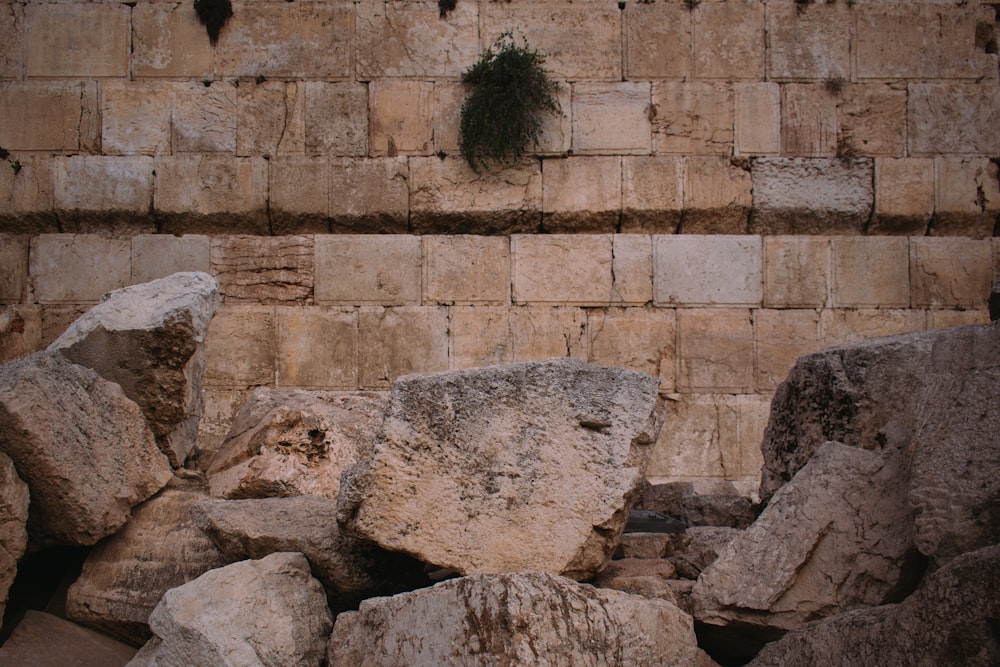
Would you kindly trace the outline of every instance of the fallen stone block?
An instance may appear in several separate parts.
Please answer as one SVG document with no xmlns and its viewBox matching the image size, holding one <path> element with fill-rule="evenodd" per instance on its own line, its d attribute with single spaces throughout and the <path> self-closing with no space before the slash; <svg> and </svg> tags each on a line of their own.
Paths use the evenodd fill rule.
<svg viewBox="0 0 1000 667">
<path fill-rule="evenodd" d="M 26 526 L 29 510 L 29 494 L 28 487 L 18 476 L 12 460 L 0 452 L 0 619 L 2 619 L 8 598 L 8 593 L 17 573 L 17 565 L 27 546 L 28 537 Z"/>
<path fill-rule="evenodd" d="M 135 648 L 53 615 L 35 610 L 29 610 L 0 649 L 0 665 L 29 665 L 36 667 L 121 667 L 127 664 L 136 652 Z"/>
</svg>

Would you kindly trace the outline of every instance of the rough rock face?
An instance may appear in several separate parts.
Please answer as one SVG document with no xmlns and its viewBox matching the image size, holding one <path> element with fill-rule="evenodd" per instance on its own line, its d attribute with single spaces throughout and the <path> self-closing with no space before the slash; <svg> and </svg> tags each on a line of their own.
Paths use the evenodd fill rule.
<svg viewBox="0 0 1000 667">
<path fill-rule="evenodd" d="M 181 465 L 194 446 L 203 409 L 201 390 L 205 364 L 203 343 L 209 324 L 220 304 L 219 292 L 215 279 L 206 273 L 188 272 L 110 292 L 49 346 L 49 350 L 59 350 L 74 362 L 94 369 L 103 377 L 120 385 L 127 396 L 141 407 L 159 444 L 175 467 Z"/>
<path fill-rule="evenodd" d="M 344 467 L 357 461 L 361 450 L 370 447 L 382 417 L 386 401 L 385 395 L 368 392 L 313 391 L 297 389 L 274 389 L 262 387 L 255 390 L 234 421 L 226 440 L 214 456 L 208 468 L 211 495 L 229 498 L 255 498 L 312 495 L 336 499 L 339 493 L 341 473 Z"/>
<path fill-rule="evenodd" d="M 666 560 L 660 559 L 625 558 L 611 561 L 591 582 L 595 587 L 612 589 L 653 599 L 663 599 L 677 604 L 673 589 L 668 581 L 675 577 L 676 572 L 673 564 Z"/>
<path fill-rule="evenodd" d="M 968 665 L 1000 665 L 1000 638 L 996 626 L 1000 613 L 1000 544 L 958 556 L 929 576 L 918 590 L 899 604 L 857 610 L 803 626 L 764 648 L 750 664 L 754 666 L 805 667 L 820 664 L 858 665 L 926 665 L 964 667 Z"/>
<path fill-rule="evenodd" d="M 150 639 L 149 615 L 166 591 L 194 579 L 205 572 L 230 562 L 194 524 L 191 515 L 192 506 L 207 495 L 203 482 L 175 477 L 165 489 L 135 509 L 132 516 L 118 532 L 92 549 L 84 563 L 82 572 L 67 592 L 66 613 L 72 619 L 138 646 Z"/>
<path fill-rule="evenodd" d="M 336 501 L 321 497 L 299 496 L 298 497 L 251 500 L 204 499 L 193 508 L 194 522 L 232 559 L 259 558 L 277 552 L 300 551 L 308 560 L 316 576 L 327 588 L 333 606 L 356 605 L 360 598 L 395 593 L 429 583 L 423 573 L 423 564 L 402 554 L 387 552 L 370 542 L 344 534 L 336 522 Z"/>
<path fill-rule="evenodd" d="M 30 490 L 31 500 L 28 529 L 32 539 L 42 544 L 69 544 L 90 545 L 117 530 L 129 518 L 132 507 L 162 488 L 173 475 L 166 458 L 159 450 L 138 406 L 126 397 L 119 386 L 100 377 L 93 370 L 74 364 L 57 352 L 43 352 L 0 366 L 0 448 L 12 459 Z"/>
<path fill-rule="evenodd" d="M 734 621 L 786 629 L 858 607 L 877 605 L 906 590 L 907 558 L 912 552 L 912 532 L 905 499 L 905 471 L 896 452 L 878 453 L 830 442 L 823 445 L 791 482 L 778 491 L 757 521 L 725 547 L 716 561 L 703 571 L 693 591 L 697 619 L 718 626 Z"/>
<path fill-rule="evenodd" d="M 332 624 L 322 587 L 310 574 L 307 560 L 298 553 L 278 553 L 259 560 L 244 561 L 213 570 L 184 585 L 167 592 L 150 616 L 150 626 L 155 635 L 127 665 L 134 667 L 162 665 L 212 665 L 220 667 L 272 667 L 322 665 L 326 643 Z"/>
<path fill-rule="evenodd" d="M 701 572 L 715 561 L 726 546 L 740 534 L 741 530 L 735 528 L 701 526 L 689 528 L 684 534 L 672 535 L 663 553 L 674 566 L 679 577 L 696 581 Z"/>
<path fill-rule="evenodd" d="M 2 619 L 6 604 L 9 589 L 16 575 L 18 562 L 25 551 L 28 537 L 26 529 L 29 507 L 29 494 L 27 485 L 18 477 L 12 460 L 0 452 L 0 619 Z"/>
<path fill-rule="evenodd" d="M 570 358 L 403 377 L 395 382 L 371 459 L 347 470 L 342 480 L 340 518 L 347 528 L 391 550 L 413 554 L 421 560 L 462 573 L 540 570 L 585 580 L 597 572 L 610 555 L 638 495 L 649 453 L 662 421 L 655 378 L 628 370 L 593 366 Z"/>
<path fill-rule="evenodd" d="M 696 490 L 692 482 L 671 482 L 662 484 L 650 485 L 645 489 L 641 503 L 643 508 L 659 512 L 678 519 L 690 526 L 705 526 L 745 528 L 755 520 L 756 512 L 752 499 L 738 493 L 730 482 L 714 482 L 710 491 Z"/>
<path fill-rule="evenodd" d="M 108 637 L 55 616 L 30 609 L 13 631 L 10 637 L 0 648 L 0 665 L 30 665 L 34 667 L 122 667 L 135 655 L 136 649 Z"/>
<path fill-rule="evenodd" d="M 365 600 L 358 611 L 339 615 L 329 642 L 328 660 L 331 667 L 366 665 L 482 665 L 535 666 L 543 655 L 548 664 L 566 666 L 619 664 L 624 665 L 693 665 L 697 659 L 698 651 L 691 618 L 666 600 L 651 600 L 615 591 L 598 589 L 547 573 L 530 572 L 510 574 L 474 575 L 442 582 L 433 587 L 391 597 Z"/>
</svg>

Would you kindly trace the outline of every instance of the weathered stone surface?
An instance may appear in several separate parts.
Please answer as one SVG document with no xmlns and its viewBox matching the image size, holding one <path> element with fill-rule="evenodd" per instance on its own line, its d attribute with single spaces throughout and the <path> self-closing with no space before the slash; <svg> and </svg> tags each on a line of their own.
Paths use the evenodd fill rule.
<svg viewBox="0 0 1000 667">
<path fill-rule="evenodd" d="M 93 369 L 106 379 L 119 384 L 127 397 L 139 404 L 161 448 L 175 466 L 180 466 L 195 444 L 198 424 L 202 411 L 201 388 L 205 368 L 204 341 L 211 321 L 221 301 L 215 279 L 206 273 L 176 273 L 169 277 L 113 291 L 48 347 L 58 351 L 74 362 Z"/>
<path fill-rule="evenodd" d="M 777 155 L 781 150 L 781 87 L 773 82 L 742 82 L 734 85 L 734 155 Z"/>
<path fill-rule="evenodd" d="M 171 151 L 171 111 L 174 100 L 174 87 L 171 83 L 156 81 L 111 81 L 103 83 L 101 98 L 101 132 L 103 153 L 111 155 L 151 155 Z"/>
<path fill-rule="evenodd" d="M 632 533 L 623 533 L 614 554 L 615 560 L 628 559 L 659 559 L 663 557 L 666 546 L 670 539 L 670 535 L 665 533 L 653 533 L 636 532 Z"/>
<path fill-rule="evenodd" d="M 767 8 L 767 63 L 768 77 L 776 79 L 848 79 L 851 73 L 850 51 L 852 19 L 849 6 L 830 3 L 781 3 Z"/>
<path fill-rule="evenodd" d="M 830 243 L 827 237 L 770 236 L 763 239 L 763 305 L 772 308 L 821 307 L 827 305 L 830 279 Z"/>
<path fill-rule="evenodd" d="M 421 242 L 418 236 L 396 235 L 388 236 L 378 235 L 340 234 L 318 236 L 315 240 L 315 299 L 317 303 L 399 305 L 415 305 L 421 302 Z"/>
<path fill-rule="evenodd" d="M 605 233 L 614 231 L 617 226 L 622 203 L 621 158 L 617 156 L 586 156 L 545 160 L 542 199 L 544 231 L 556 233 L 562 232 Z"/>
<path fill-rule="evenodd" d="M 672 391 L 675 386 L 676 317 L 674 311 L 668 309 L 646 308 L 615 308 L 588 314 L 589 361 L 596 364 L 621 367 L 659 377 L 661 392 Z"/>
<path fill-rule="evenodd" d="M 723 79 L 763 79 L 765 63 L 765 9 L 762 4 L 753 0 L 739 0 L 739 2 L 708 2 L 699 5 L 693 9 L 693 75 L 698 78 Z"/>
<path fill-rule="evenodd" d="M 781 152 L 785 155 L 801 157 L 828 157 L 837 155 L 838 145 L 838 123 L 837 106 L 838 98 L 831 87 L 815 83 L 791 83 L 781 86 Z"/>
<path fill-rule="evenodd" d="M 12 665 L 29 665 L 40 667 L 122 667 L 134 656 L 136 649 L 113 639 L 50 614 L 30 609 L 0 648 L 0 663 Z"/>
<path fill-rule="evenodd" d="M 510 243 L 507 238 L 491 236 L 454 235 L 450 236 L 426 236 L 422 237 L 423 271 L 423 304 L 505 304 L 510 302 L 511 281 L 510 276 Z"/>
<path fill-rule="evenodd" d="M 656 113 L 653 123 L 653 146 L 655 154 L 716 155 L 729 155 L 732 151 L 734 136 L 733 129 L 734 121 L 733 90 L 729 84 L 718 82 L 696 81 L 664 81 L 654 83 L 652 90 L 652 101 Z"/>
<path fill-rule="evenodd" d="M 155 231 L 155 225 L 149 214 L 153 193 L 153 160 L 144 156 L 105 156 L 79 155 L 54 159 L 52 167 L 54 213 L 63 221 L 63 230 L 77 233 L 100 232 L 105 235 Z"/>
<path fill-rule="evenodd" d="M 206 153 L 155 157 L 153 166 L 156 173 L 153 206 L 158 220 L 162 222 L 161 232 L 178 234 L 232 232 L 267 234 L 266 208 L 267 198 L 267 163 L 261 158 L 239 158 L 218 154 Z"/>
<path fill-rule="evenodd" d="M 19 478 L 13 462 L 7 455 L 0 453 L 0 616 L 1 618 L 7 602 L 9 589 L 17 573 L 17 565 L 26 548 L 28 537 L 26 526 L 29 508 L 29 491 L 27 485 Z"/>
<path fill-rule="evenodd" d="M 661 558 L 641 558 L 627 557 L 610 561 L 607 565 L 590 583 L 596 587 L 612 589 L 648 598 L 665 600 L 677 604 L 673 588 L 666 581 L 675 577 L 676 573 L 673 563 Z"/>
<path fill-rule="evenodd" d="M 19 304 L 0 305 L 0 362 L 10 361 L 27 355 L 42 349 L 42 336 L 41 307 L 37 305 Z"/>
<path fill-rule="evenodd" d="M 305 153 L 310 156 L 363 156 L 368 154 L 368 89 L 365 84 L 349 81 L 326 82 L 322 81 L 307 81 L 305 85 Z"/>
<path fill-rule="evenodd" d="M 934 161 L 928 158 L 876 158 L 875 163 L 875 210 L 868 229 L 869 233 L 904 234 L 910 236 L 923 236 L 934 210 Z"/>
<path fill-rule="evenodd" d="M 626 78 L 632 80 L 667 78 L 686 78 L 691 72 L 692 12 L 682 5 L 670 3 L 634 3 L 626 6 L 624 16 L 625 23 L 624 34 Z"/>
<path fill-rule="evenodd" d="M 629 233 L 643 232 L 660 234 L 674 233 L 678 227 L 683 206 L 684 160 L 677 156 L 629 156 L 622 159 L 622 210 L 621 231 Z"/>
<path fill-rule="evenodd" d="M 295 497 L 242 500 L 203 500 L 193 510 L 194 521 L 226 555 L 233 559 L 261 558 L 276 552 L 291 551 L 301 552 L 309 562 L 315 576 L 325 585 L 330 604 L 337 610 L 356 605 L 359 600 L 376 595 L 388 595 L 428 584 L 423 564 L 403 554 L 387 552 L 370 542 L 356 538 L 343 532 L 336 522 L 336 500 L 304 495 Z"/>
<path fill-rule="evenodd" d="M 779 640 L 765 647 L 750 664 L 754 667 L 776 666 L 793 667 L 820 664 L 929 664 L 945 666 L 988 665 L 1000 662 L 1000 642 L 995 631 L 995 620 L 1000 612 L 1000 576 L 1000 546 L 991 546 L 960 556 L 944 567 L 928 576 L 922 587 L 900 603 L 853 611 L 813 623 L 792 631 Z"/>
<path fill-rule="evenodd" d="M 150 616 L 150 626 L 155 635 L 128 664 L 132 667 L 151 667 L 155 665 L 217 665 L 221 667 L 258 667 L 277 665 L 319 666 L 323 663 L 325 646 L 332 624 L 321 584 L 311 577 L 307 560 L 300 553 L 276 553 L 259 560 L 248 560 L 210 571 L 190 582 L 167 592 Z"/>
<path fill-rule="evenodd" d="M 981 82 L 942 82 L 910 83 L 908 87 L 907 106 L 908 150 L 914 156 L 947 153 L 995 155 L 1000 151 L 1000 133 L 995 132 L 1000 118 L 1000 109 L 996 103 L 1000 90 L 995 77 L 987 77 Z"/>
<path fill-rule="evenodd" d="M 354 308 L 284 306 L 276 309 L 277 322 L 276 379 L 278 386 L 326 389 L 352 390 L 358 388 L 358 313 Z"/>
<path fill-rule="evenodd" d="M 651 121 L 651 101 L 650 84 L 646 82 L 626 82 L 604 83 L 579 82 L 572 85 L 572 145 L 575 154 L 648 154 L 651 149 L 652 126 Z"/>
<path fill-rule="evenodd" d="M 907 95 L 905 89 L 900 85 L 868 83 L 843 86 L 836 105 L 838 130 L 837 143 L 837 155 L 854 157 L 879 155 L 902 157 L 906 149 L 906 111 Z"/>
<path fill-rule="evenodd" d="M 821 311 L 820 316 L 821 348 L 825 348 L 854 343 L 858 343 L 871 338 L 927 330 L 928 311 L 908 309 L 876 308 L 849 308 L 847 309 L 826 309 Z"/>
<path fill-rule="evenodd" d="M 284 236 L 295 234 L 324 233 L 329 232 L 330 174 L 329 161 L 325 158 L 296 156 L 269 160 L 269 213 L 271 229 L 275 235 Z"/>
<path fill-rule="evenodd" d="M 88 234 L 42 234 L 32 239 L 29 257 L 29 274 L 36 301 L 40 303 L 98 303 L 105 293 L 126 286 L 130 281 L 129 261 L 130 245 L 127 240 L 110 239 Z"/>
<path fill-rule="evenodd" d="M 934 159 L 935 171 L 935 212 L 930 231 L 934 236 L 964 236 L 976 238 L 986 238 L 991 236 L 1000 210 L 1000 165 L 985 158 L 959 158 L 943 157 Z"/>
<path fill-rule="evenodd" d="M 683 533 L 672 535 L 665 549 L 666 558 L 674 567 L 678 577 L 694 582 L 698 579 L 702 572 L 716 561 L 730 543 L 743 533 L 740 529 L 726 527 L 692 526 Z M 692 613 L 690 600 L 686 600 L 687 604 L 684 608 Z"/>
<path fill-rule="evenodd" d="M 753 368 L 753 326 L 748 309 L 683 309 L 678 312 L 678 369 L 677 384 L 680 389 L 697 392 L 716 391 L 730 393 L 746 393 L 751 391 L 754 385 Z"/>
<path fill-rule="evenodd" d="M 67 591 L 66 614 L 70 619 L 97 629 L 137 647 L 151 638 L 147 623 L 150 614 L 164 593 L 232 560 L 226 558 L 192 521 L 191 512 L 196 503 L 208 495 L 202 480 L 176 477 L 161 492 L 135 508 L 132 516 L 118 532 L 92 549 L 85 560 L 81 574 Z"/>
<path fill-rule="evenodd" d="M 59 81 L 5 81 L 0 84 L 1 95 L 0 106 L 6 121 L 0 129 L 0 144 L 9 150 L 78 150 L 81 143 L 81 87 L 79 83 Z"/>
<path fill-rule="evenodd" d="M 166 277 L 178 272 L 210 272 L 210 236 L 190 235 L 179 237 L 161 234 L 149 234 L 134 236 L 131 241 L 132 259 L 131 283 L 142 283 Z"/>
<path fill-rule="evenodd" d="M 512 300 L 516 303 L 547 303 L 571 305 L 605 305 L 610 302 L 612 291 L 612 235 L 535 234 L 531 235 L 515 235 L 511 237 L 511 282 Z"/>
<path fill-rule="evenodd" d="M 110 4 L 75 4 L 64 6 L 49 4 L 29 4 L 25 9 L 27 28 L 25 71 L 29 77 L 122 77 L 128 75 L 129 45 L 129 8 Z"/>
<path fill-rule="evenodd" d="M 128 519 L 132 507 L 155 493 L 172 477 L 167 458 L 161 454 L 138 406 L 126 397 L 118 385 L 106 380 L 93 371 L 70 362 L 60 353 L 50 350 L 0 366 L 0 447 L 14 462 L 31 492 L 31 508 L 28 527 L 32 539 L 41 544 L 72 544 L 89 545 L 114 532 Z"/>
<path fill-rule="evenodd" d="M 281 236 L 272 238 L 253 236 L 233 235 L 213 238 L 211 245 L 211 263 L 213 275 L 217 277 L 220 294 L 228 304 L 249 303 L 284 303 L 289 302 L 308 303 L 313 299 L 314 243 L 312 236 Z"/>
<path fill-rule="evenodd" d="M 398 155 L 430 155 L 433 151 L 433 82 L 405 80 L 377 80 L 369 83 L 368 115 L 369 119 L 369 151 L 371 155 L 394 157 Z"/>
<path fill-rule="evenodd" d="M 409 162 L 407 157 L 393 158 L 375 158 L 364 160 L 337 158 L 330 160 L 331 177 L 329 210 L 332 230 L 341 233 L 406 233 L 410 214 L 409 171 Z"/>
<path fill-rule="evenodd" d="M 740 494 L 730 482 L 718 481 L 709 488 L 695 488 L 694 482 L 673 482 L 650 485 L 644 492 L 641 504 L 643 508 L 659 512 L 676 518 L 691 526 L 704 526 L 746 528 L 755 520 L 756 516 L 751 498 Z"/>
<path fill-rule="evenodd" d="M 237 132 L 237 87 L 235 83 L 216 81 L 207 86 L 202 82 L 193 81 L 174 84 L 173 88 L 174 102 L 170 113 L 171 143 L 174 153 L 220 153 L 232 155 L 236 152 Z"/>
<path fill-rule="evenodd" d="M 187 77 L 203 79 L 212 75 L 214 62 L 214 49 L 205 35 L 205 29 L 194 12 L 184 4 L 162 3 L 141 3 L 132 8 L 131 15 L 132 55 L 132 69 L 135 77 Z"/>
<path fill-rule="evenodd" d="M 321 496 L 335 500 L 339 495 L 341 470 L 358 460 L 361 453 L 372 444 L 385 404 L 385 397 L 378 394 L 280 389 L 260 387 L 253 393 L 234 420 L 226 440 L 217 451 L 208 468 L 211 495 L 229 498 L 256 498 L 307 495 Z"/>
<path fill-rule="evenodd" d="M 428 562 L 464 573 L 538 569 L 584 579 L 596 572 L 610 555 L 638 493 L 650 447 L 661 425 L 655 378 L 622 369 L 593 366 L 568 359 L 414 376 L 399 379 L 391 392 L 385 418 L 371 458 L 345 474 L 339 517 L 348 529 L 389 549 L 408 552 Z"/>
<path fill-rule="evenodd" d="M 15 164 L 20 164 L 20 169 L 16 174 L 13 168 L 0 170 L 0 231 L 12 234 L 35 234 L 54 233 L 59 231 L 53 208 L 54 197 L 51 173 L 52 158 L 48 155 L 36 154 L 22 154 L 15 158 Z M 5 90 L 0 83 L 0 91 Z"/>
<path fill-rule="evenodd" d="M 684 182 L 684 208 L 679 232 L 685 234 L 746 234 L 748 217 L 752 204 L 750 171 L 734 164 L 728 157 L 689 157 L 686 161 L 686 170 Z"/>
<path fill-rule="evenodd" d="M 742 305 L 755 306 L 760 304 L 762 297 L 762 242 L 760 237 L 749 236 L 673 235 L 658 235 L 653 237 L 653 283 L 655 304 L 660 306 L 685 305 Z M 702 261 L 690 261 L 695 257 L 701 257 Z"/>
<path fill-rule="evenodd" d="M 545 573 L 531 572 L 514 574 L 476 575 L 443 582 L 428 589 L 387 598 L 376 598 L 362 602 L 359 611 L 339 615 L 329 644 L 328 659 L 331 666 L 370 664 L 444 664 L 450 661 L 471 665 L 504 664 L 514 666 L 536 665 L 542 655 L 558 665 L 638 664 L 695 665 L 697 646 L 690 617 L 666 600 L 650 600 L 615 591 L 598 589 Z"/>
<path fill-rule="evenodd" d="M 754 326 L 756 369 L 756 390 L 761 391 L 772 391 L 779 383 L 783 381 L 799 356 L 814 352 L 819 348 L 819 315 L 813 309 L 759 309 L 754 312 Z"/>
<path fill-rule="evenodd" d="M 449 311 L 446 307 L 423 306 L 393 308 L 361 307 L 359 314 L 359 387 L 363 389 L 389 389 L 395 379 L 403 375 L 445 370 L 449 367 Z"/>
<path fill-rule="evenodd" d="M 914 307 L 950 308 L 965 308 L 982 311 L 986 306 L 993 280 L 991 251 L 989 241 L 964 238 L 911 238 L 910 243 L 910 266 L 911 302 Z"/>
<path fill-rule="evenodd" d="M 306 87 L 303 82 L 273 81 L 259 80 L 255 78 L 254 85 L 241 85 L 238 90 L 237 102 L 236 155 L 241 156 L 263 155 L 272 158 L 276 156 L 290 157 L 303 155 L 305 142 L 305 107 Z"/>
<path fill-rule="evenodd" d="M 275 308 L 266 306 L 224 306 L 219 310 L 210 327 L 205 341 L 206 361 L 205 386 L 233 386 L 243 387 L 273 384 L 275 375 L 276 323 Z"/>
<path fill-rule="evenodd" d="M 531 361 L 563 356 L 586 360 L 588 356 L 588 316 L 583 308 L 538 306 L 494 307 L 466 307 L 456 306 L 451 309 L 450 331 L 452 344 L 451 355 L 454 368 L 465 368 L 523 361 Z"/>
</svg>

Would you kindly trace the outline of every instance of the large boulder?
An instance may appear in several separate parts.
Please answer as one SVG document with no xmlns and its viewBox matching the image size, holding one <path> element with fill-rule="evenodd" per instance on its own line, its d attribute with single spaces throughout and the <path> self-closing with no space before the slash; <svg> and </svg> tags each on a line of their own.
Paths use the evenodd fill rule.
<svg viewBox="0 0 1000 667">
<path fill-rule="evenodd" d="M 69 618 L 137 646 L 146 642 L 151 636 L 148 624 L 149 615 L 165 592 L 194 579 L 207 571 L 224 565 L 235 559 L 227 559 L 206 535 L 194 525 L 191 510 L 197 502 L 208 495 L 202 480 L 175 477 L 161 492 L 135 508 L 132 516 L 117 533 L 95 546 L 88 554 L 80 575 L 67 592 L 66 613 Z"/>
<path fill-rule="evenodd" d="M 339 496 L 340 478 L 343 468 L 358 461 L 360 452 L 370 447 L 382 418 L 386 400 L 385 395 L 367 392 L 314 391 L 299 389 L 275 389 L 262 387 L 255 390 L 233 422 L 228 436 L 208 465 L 211 495 L 234 499 L 313 495 L 335 499 Z"/>
<path fill-rule="evenodd" d="M 18 476 L 12 460 L 0 452 L 0 618 L 2 620 L 10 587 L 16 575 L 18 562 L 26 549 L 28 536 L 26 526 L 29 509 L 29 494 L 28 487 Z"/>
<path fill-rule="evenodd" d="M 41 544 L 91 545 L 120 528 L 129 517 L 133 506 L 153 495 L 173 477 L 168 461 L 159 449 L 139 407 L 124 395 L 119 385 L 106 380 L 90 369 L 71 362 L 58 352 L 45 351 L 0 366 L 0 448 L 13 460 L 20 477 L 29 485 L 31 500 L 28 528 L 31 539 Z"/>
<path fill-rule="evenodd" d="M 641 488 L 645 466 L 663 419 L 655 377 L 622 369 L 593 366 L 574 359 L 562 359 L 404 377 L 397 380 L 390 394 L 385 417 L 369 458 L 344 472 L 338 517 L 348 529 L 391 550 L 410 553 L 423 561 L 455 570 L 459 574 L 539 570 L 583 580 L 594 575 L 611 555 Z"/>
<path fill-rule="evenodd" d="M 150 625 L 155 635 L 127 665 L 133 667 L 211 665 L 215 667 L 284 667 L 290 665 L 305 667 L 322 665 L 332 623 L 321 584 L 311 577 L 307 560 L 299 553 L 276 553 L 260 560 L 247 560 L 210 571 L 190 582 L 167 592 L 150 616 Z"/>
<path fill-rule="evenodd" d="M 996 627 L 1000 616 L 1000 544 L 958 556 L 929 576 L 919 589 L 901 603 L 854 611 L 803 626 L 764 648 L 750 664 L 754 667 L 811 667 L 815 665 L 932 665 L 939 667 L 987 666 L 1000 664 L 1000 633 Z"/>
<path fill-rule="evenodd" d="M 205 364 L 203 343 L 209 324 L 220 304 L 219 291 L 215 279 L 206 273 L 187 272 L 110 292 L 49 346 L 49 350 L 58 350 L 72 361 L 96 370 L 101 376 L 122 386 L 126 395 L 141 407 L 160 446 L 175 467 L 180 465 L 194 446 L 203 409 L 201 390 Z"/>
<path fill-rule="evenodd" d="M 699 654 L 691 618 L 670 602 L 643 598 L 613 590 L 599 589 L 548 573 L 528 572 L 507 574 L 475 575 L 446 581 L 429 588 L 388 598 L 374 598 L 363 602 L 358 611 L 339 614 L 329 643 L 328 660 L 331 667 L 366 665 L 447 665 L 533 667 L 541 662 L 552 665 L 695 665 Z"/>
<path fill-rule="evenodd" d="M 0 664 L 14 666 L 49 667 L 121 667 L 127 664 L 136 652 L 135 648 L 51 614 L 29 610 L 0 648 Z"/>
</svg>

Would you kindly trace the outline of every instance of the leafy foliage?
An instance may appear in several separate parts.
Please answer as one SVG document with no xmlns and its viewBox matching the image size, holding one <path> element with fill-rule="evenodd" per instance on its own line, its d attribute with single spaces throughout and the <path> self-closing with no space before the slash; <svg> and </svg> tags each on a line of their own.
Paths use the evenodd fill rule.
<svg viewBox="0 0 1000 667">
<path fill-rule="evenodd" d="M 522 156 L 530 144 L 537 147 L 542 121 L 542 114 L 546 112 L 559 112 L 559 105 L 555 95 L 559 88 L 543 68 L 545 57 L 529 49 L 526 42 L 519 46 L 514 41 L 512 34 L 506 32 L 481 56 L 480 60 L 462 75 L 462 80 L 473 88 L 461 109 L 460 144 L 462 155 L 474 171 L 478 172 L 492 162 L 507 166 Z"/>
<path fill-rule="evenodd" d="M 233 14 L 231 0 L 194 0 L 194 8 L 201 22 L 205 27 L 212 45 L 216 45 L 221 29 Z"/>
</svg>

